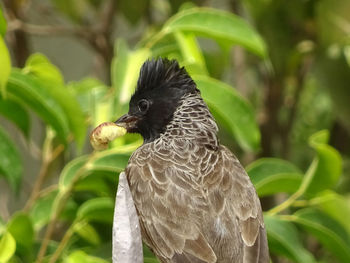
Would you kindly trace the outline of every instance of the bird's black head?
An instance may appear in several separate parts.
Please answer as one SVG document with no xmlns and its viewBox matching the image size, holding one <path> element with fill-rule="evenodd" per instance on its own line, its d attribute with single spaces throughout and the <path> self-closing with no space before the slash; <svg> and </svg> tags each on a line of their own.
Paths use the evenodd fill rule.
<svg viewBox="0 0 350 263">
<path fill-rule="evenodd" d="M 129 112 L 116 121 L 117 124 L 125 127 L 129 133 L 140 133 L 143 137 L 145 142 L 149 142 L 159 137 L 164 131 L 167 125 L 172 118 L 174 113 L 182 98 L 186 94 L 199 92 L 194 82 L 183 67 L 179 67 L 178 61 L 161 58 L 146 61 L 141 68 L 136 90 L 131 99 L 129 105 Z"/>
</svg>

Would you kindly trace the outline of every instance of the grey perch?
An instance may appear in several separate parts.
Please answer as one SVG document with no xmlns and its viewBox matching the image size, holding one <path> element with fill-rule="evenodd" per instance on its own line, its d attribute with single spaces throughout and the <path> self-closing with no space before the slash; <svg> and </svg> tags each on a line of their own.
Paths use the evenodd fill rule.
<svg viewBox="0 0 350 263">
<path fill-rule="evenodd" d="M 124 172 L 122 172 L 119 177 L 119 181 L 116 199 L 113 224 L 113 248 L 112 253 L 113 263 L 143 263 L 143 254 L 141 236 L 138 218 L 134 204 L 126 177 Z"/>
</svg>

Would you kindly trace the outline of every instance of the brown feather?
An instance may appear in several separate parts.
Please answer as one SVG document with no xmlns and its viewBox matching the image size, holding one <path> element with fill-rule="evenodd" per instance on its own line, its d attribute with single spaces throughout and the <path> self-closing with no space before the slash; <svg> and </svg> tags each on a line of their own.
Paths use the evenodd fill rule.
<svg viewBox="0 0 350 263">
<path fill-rule="evenodd" d="M 126 169 L 127 178 L 139 217 L 142 236 L 144 241 L 163 263 L 184 263 L 188 262 L 199 263 L 269 263 L 267 242 L 260 203 L 255 190 L 248 176 L 234 155 L 227 149 L 219 144 L 216 138 L 217 127 L 208 109 L 198 94 L 190 94 L 177 109 L 164 134 L 154 141 L 142 145 L 132 156 Z M 185 117 L 182 112 L 186 113 Z"/>
</svg>

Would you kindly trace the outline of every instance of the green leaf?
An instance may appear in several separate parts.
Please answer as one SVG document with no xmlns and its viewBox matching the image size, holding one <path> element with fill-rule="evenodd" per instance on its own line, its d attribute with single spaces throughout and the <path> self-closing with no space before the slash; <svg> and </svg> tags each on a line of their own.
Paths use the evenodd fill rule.
<svg viewBox="0 0 350 263">
<path fill-rule="evenodd" d="M 107 196 L 112 194 L 110 183 L 101 176 L 103 174 L 98 174 L 96 175 L 93 173 L 88 175 L 82 179 L 75 185 L 74 190 L 74 191 L 78 192 L 79 191 L 88 191 L 94 193 L 99 196 Z"/>
<path fill-rule="evenodd" d="M 162 29 L 161 34 L 173 33 L 177 31 L 191 32 L 200 35 L 216 39 L 220 41 L 225 41 L 231 44 L 237 44 L 242 46 L 254 53 L 262 57 L 267 55 L 265 44 L 261 38 L 252 27 L 241 18 L 231 13 L 215 9 L 205 8 L 192 8 L 179 13 L 169 19 Z"/>
<path fill-rule="evenodd" d="M 44 196 L 37 199 L 30 211 L 30 217 L 34 227 L 35 231 L 37 232 L 48 223 L 51 213 L 53 204 L 58 192 L 59 191 L 53 191 L 48 194 Z"/>
<path fill-rule="evenodd" d="M 6 84 L 8 80 L 11 70 L 11 62 L 9 53 L 6 45 L 1 35 L 0 38 L 0 94 L 4 97 L 6 97 Z"/>
<path fill-rule="evenodd" d="M 112 199 L 111 198 L 103 197 L 99 197 L 101 198 L 97 198 L 89 200 L 82 204 L 79 209 L 77 213 L 77 219 L 80 220 L 85 220 L 91 222 L 99 222 L 112 224 L 113 219 L 114 203 Z"/>
<path fill-rule="evenodd" d="M 88 156 L 82 156 L 73 160 L 66 165 L 62 171 L 60 176 L 59 179 L 59 189 L 62 191 L 70 186 L 73 182 L 77 176 L 81 176 L 82 175 L 78 174 L 79 169 L 81 173 L 85 172 L 86 174 L 87 170 L 82 170 L 88 159 Z"/>
<path fill-rule="evenodd" d="M 350 262 L 350 237 L 347 231 L 337 221 L 330 217 L 326 214 L 316 209 L 310 208 L 306 208 L 296 212 L 293 217 L 295 222 L 299 224 L 318 239 L 318 240 L 342 262 Z"/>
<path fill-rule="evenodd" d="M 164 37 L 161 40 L 156 43 L 151 47 L 152 57 L 170 57 L 175 53 L 179 55 L 179 57 L 181 53 L 179 49 L 179 46 L 176 41 L 174 37 L 174 35 L 168 35 Z M 139 44 L 142 45 L 142 44 L 143 43 Z M 145 42 L 146 44 L 146 39 Z"/>
<path fill-rule="evenodd" d="M 154 257 L 153 258 L 151 257 L 144 257 L 144 263 L 159 263 L 158 259 Z"/>
<path fill-rule="evenodd" d="M 88 263 L 109 263 L 109 261 L 96 257 L 86 254 L 86 252 L 79 250 L 77 250 L 70 254 L 68 257 L 64 258 L 64 263 L 83 263 L 81 262 Z"/>
<path fill-rule="evenodd" d="M 348 234 L 350 234 L 350 220 L 349 222 L 350 214 L 350 204 L 348 200 L 343 196 L 336 193 L 330 190 L 326 190 L 318 195 L 314 198 L 309 201 L 311 205 L 315 206 L 322 211 L 332 217 L 337 221 L 343 225 L 347 230 Z M 341 211 L 341 213 L 338 212 Z"/>
<path fill-rule="evenodd" d="M 42 84 L 42 88 L 45 89 L 45 93 L 49 94 L 55 101 L 59 104 L 63 111 L 70 127 L 79 146 L 82 147 L 85 140 L 87 126 L 84 115 L 80 106 L 78 102 L 71 91 L 64 86 L 64 82 L 63 77 L 61 73 L 58 68 L 54 65 L 42 54 L 36 53 L 29 57 L 23 70 L 24 74 L 31 74 L 37 77 L 41 80 Z"/>
<path fill-rule="evenodd" d="M 3 13 L 1 6 L 0 7 L 0 36 L 3 37 L 5 36 L 7 27 L 7 24 L 5 19 Z"/>
<path fill-rule="evenodd" d="M 17 249 L 20 253 L 25 254 L 26 254 L 32 251 L 32 248 L 34 240 L 34 231 L 32 222 L 30 218 L 27 214 L 19 212 L 20 213 L 17 213 L 13 216 L 8 224 L 7 228 L 15 240 L 17 245 Z"/>
<path fill-rule="evenodd" d="M 89 224 L 85 222 L 79 222 L 74 225 L 74 230 L 78 235 L 91 244 L 96 246 L 100 244 L 101 242 L 99 235 L 95 229 Z"/>
<path fill-rule="evenodd" d="M 264 196 L 282 192 L 291 193 L 297 191 L 302 181 L 302 175 L 300 170 L 295 166 L 291 163 L 284 160 L 279 159 L 275 158 L 262 158 L 250 164 L 246 169 L 246 170 L 252 181 L 257 191 L 259 196 Z"/>
<path fill-rule="evenodd" d="M 143 245 L 143 251 L 144 259 L 144 263 L 159 263 L 158 259 L 155 256 L 146 245 Z"/>
<path fill-rule="evenodd" d="M 92 166 L 88 168 L 95 171 L 108 171 L 112 172 L 116 174 L 121 171 L 124 170 L 130 157 L 130 154 L 123 154 L 112 150 L 110 151 L 105 151 L 97 156 L 97 158 L 92 162 Z"/>
<path fill-rule="evenodd" d="M 3 175 L 8 182 L 13 191 L 17 193 L 19 189 L 21 181 L 23 169 L 22 166 L 22 162 L 19 155 L 18 151 L 14 145 L 11 140 L 6 134 L 0 127 L 0 157 L 1 155 L 0 162 L 0 175 Z"/>
<path fill-rule="evenodd" d="M 310 176 L 310 181 L 306 190 L 308 194 L 315 194 L 323 190 L 334 187 L 338 181 L 341 175 L 342 165 L 342 160 L 339 152 L 332 147 L 327 144 L 329 136 L 329 132 L 325 130 L 317 133 L 311 136 L 309 142 L 310 146 L 316 150 L 317 156 L 314 161 L 315 165 Z"/>
<path fill-rule="evenodd" d="M 83 79 L 79 81 L 69 82 L 67 87 L 75 96 L 84 114 L 91 116 L 94 116 L 95 109 L 98 105 L 97 104 L 99 100 L 105 96 L 108 90 L 108 87 L 98 79 L 88 77 Z"/>
<path fill-rule="evenodd" d="M 181 51 L 183 60 L 181 64 L 186 67 L 186 69 L 189 73 L 191 75 L 195 74 L 199 74 L 208 75 L 208 71 L 207 71 L 205 62 L 204 57 L 200 48 L 194 35 L 189 33 L 185 34 L 177 30 L 174 34 L 176 40 Z"/>
<path fill-rule="evenodd" d="M 8 232 L 5 232 L 1 238 L 0 241 L 0 262 L 3 263 L 7 262 L 14 254 L 16 250 L 16 242 L 12 235 Z"/>
<path fill-rule="evenodd" d="M 34 227 L 35 231 L 38 232 L 50 221 L 51 215 L 54 210 L 55 201 L 58 197 L 58 191 L 54 190 L 43 196 L 37 199 L 30 211 L 30 217 Z M 61 212 L 60 219 L 62 220 L 66 220 L 70 221 L 74 220 L 75 215 L 77 210 L 77 204 L 70 198 L 69 198 L 62 213 Z"/>
<path fill-rule="evenodd" d="M 62 85 L 64 84 L 64 80 L 62 75 L 59 69 L 49 61 L 47 57 L 42 54 L 38 53 L 35 53 L 30 56 L 27 60 L 24 69 L 23 67 L 23 71 L 26 75 L 30 73 L 40 78 L 42 78 L 54 83 L 58 85 Z"/>
<path fill-rule="evenodd" d="M 259 149 L 260 139 L 260 134 L 258 126 L 255 119 L 253 108 L 243 97 L 239 95 L 237 91 L 228 85 L 224 83 L 209 77 L 200 75 L 192 76 L 199 88 L 204 99 L 208 104 L 211 109 L 213 109 L 213 113 L 214 117 L 222 121 L 223 123 L 236 139 L 238 144 L 245 150 L 255 151 Z"/>
<path fill-rule="evenodd" d="M 115 97 L 114 114 L 118 115 L 122 114 L 122 106 L 127 105 L 134 90 L 136 86 L 137 80 L 139 76 L 139 72 L 142 65 L 145 61 L 151 54 L 150 50 L 145 48 L 141 48 L 134 51 L 130 51 L 124 41 L 120 40 L 117 43 L 117 56 L 113 59 L 112 64 L 112 85 L 115 93 Z"/>
<path fill-rule="evenodd" d="M 51 95 L 44 86 L 45 84 L 36 77 L 23 74 L 19 70 L 13 69 L 7 84 L 8 93 L 15 97 L 18 100 L 25 104 L 29 107 L 41 117 L 44 122 L 51 126 L 56 132 L 61 141 L 65 143 L 67 141 L 69 130 L 67 121 L 66 116 L 58 102 Z"/>
<path fill-rule="evenodd" d="M 298 235 L 298 232 L 295 226 L 291 223 L 274 216 L 264 215 L 265 226 L 266 226 L 269 245 L 270 251 L 284 256 L 296 262 L 303 263 L 310 263 L 315 261 L 311 253 L 304 249 L 303 245 Z"/>
<path fill-rule="evenodd" d="M 0 114 L 1 114 L 14 123 L 23 133 L 26 137 L 27 138 L 29 138 L 30 126 L 30 118 L 28 113 L 25 108 L 23 108 L 21 104 L 16 102 L 16 101 L 8 99 L 4 100 L 5 99 L 0 98 Z"/>
</svg>

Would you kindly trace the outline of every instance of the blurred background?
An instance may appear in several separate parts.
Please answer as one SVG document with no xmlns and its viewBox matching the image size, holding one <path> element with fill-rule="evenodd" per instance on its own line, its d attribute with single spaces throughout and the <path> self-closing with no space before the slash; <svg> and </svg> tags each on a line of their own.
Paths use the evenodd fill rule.
<svg viewBox="0 0 350 263">
<path fill-rule="evenodd" d="M 143 141 L 138 135 L 129 135 L 114 142 L 108 150 L 95 154 L 89 144 L 89 132 L 100 123 L 115 120 L 128 109 L 128 100 L 135 87 L 140 67 L 147 58 L 162 56 L 177 59 L 194 78 L 219 124 L 221 142 L 229 147 L 242 162 L 256 187 L 264 209 L 272 262 L 350 262 L 350 15 L 350 0 L 344 0 L 218 0 L 214 1 L 150 0 L 74 0 L 1 0 L 0 5 L 0 238 L 0 262 L 111 262 L 111 225 L 118 174 L 125 166 L 129 156 Z M 157 262 L 151 253 L 145 247 L 145 262 Z"/>
</svg>

